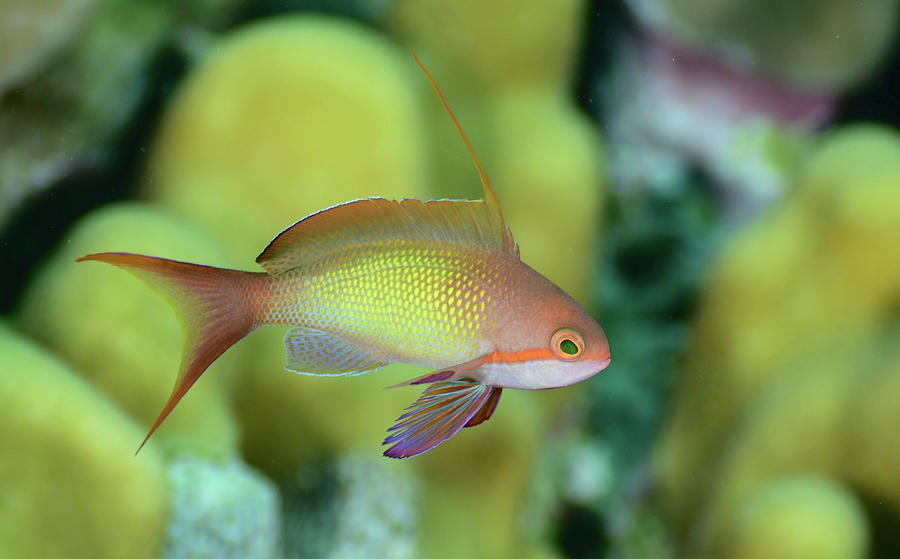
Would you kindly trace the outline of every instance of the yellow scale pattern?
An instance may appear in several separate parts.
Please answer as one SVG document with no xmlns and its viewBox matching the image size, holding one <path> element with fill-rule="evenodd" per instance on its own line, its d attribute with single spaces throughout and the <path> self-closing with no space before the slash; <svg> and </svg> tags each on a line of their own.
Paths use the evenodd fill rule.
<svg viewBox="0 0 900 559">
<path fill-rule="evenodd" d="M 373 360 L 386 363 L 400 361 L 438 367 L 453 365 L 475 358 L 487 351 L 482 330 L 493 323 L 501 285 L 503 263 L 495 255 L 476 249 L 449 248 L 446 244 L 396 240 L 388 242 L 368 243 L 322 255 L 310 265 L 281 274 L 272 285 L 265 322 L 298 325 L 338 335 Z"/>
</svg>

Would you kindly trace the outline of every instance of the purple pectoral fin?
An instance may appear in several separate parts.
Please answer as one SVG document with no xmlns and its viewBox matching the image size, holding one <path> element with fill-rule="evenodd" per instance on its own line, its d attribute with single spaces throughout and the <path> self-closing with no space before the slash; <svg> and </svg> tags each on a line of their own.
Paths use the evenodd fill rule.
<svg viewBox="0 0 900 559">
<path fill-rule="evenodd" d="M 470 379 L 438 381 L 427 388 L 423 393 L 389 430 L 393 433 L 386 438 L 383 444 L 393 444 L 383 455 L 393 458 L 407 458 L 426 452 L 450 438 L 470 422 L 490 400 L 495 389 Z"/>
</svg>

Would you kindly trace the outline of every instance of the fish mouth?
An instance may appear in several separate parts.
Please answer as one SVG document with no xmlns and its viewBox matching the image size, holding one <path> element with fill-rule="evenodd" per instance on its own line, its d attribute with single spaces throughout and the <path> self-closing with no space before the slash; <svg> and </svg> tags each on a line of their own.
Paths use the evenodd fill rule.
<svg viewBox="0 0 900 559">
<path fill-rule="evenodd" d="M 600 365 L 595 374 L 602 372 L 602 371 L 608 367 L 611 361 L 611 356 L 600 362 Z"/>
</svg>

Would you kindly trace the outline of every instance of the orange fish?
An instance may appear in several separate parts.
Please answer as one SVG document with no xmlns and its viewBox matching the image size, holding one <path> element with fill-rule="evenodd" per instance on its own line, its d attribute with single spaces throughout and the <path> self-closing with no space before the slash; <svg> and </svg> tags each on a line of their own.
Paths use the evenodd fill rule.
<svg viewBox="0 0 900 559">
<path fill-rule="evenodd" d="M 486 421 L 496 408 L 503 388 L 544 389 L 572 385 L 601 371 L 611 362 L 608 341 L 600 325 L 567 294 L 520 260 L 517 245 L 503 219 L 497 198 L 478 158 L 434 80 L 416 57 L 461 135 L 473 159 L 483 185 L 483 200 L 397 201 L 375 198 L 352 201 L 312 214 L 280 233 L 256 259 L 265 273 L 230 270 L 129 253 L 105 253 L 86 255 L 78 261 L 95 260 L 123 267 L 158 289 L 168 298 L 182 318 L 186 341 L 181 369 L 172 394 L 141 445 L 145 443 L 207 367 L 228 348 L 256 328 L 268 324 L 292 324 L 284 339 L 287 371 L 325 376 L 365 374 L 394 361 L 423 365 L 437 370 L 401 385 L 430 385 L 388 431 L 386 457 L 407 458 L 430 450 L 464 428 Z"/>
</svg>

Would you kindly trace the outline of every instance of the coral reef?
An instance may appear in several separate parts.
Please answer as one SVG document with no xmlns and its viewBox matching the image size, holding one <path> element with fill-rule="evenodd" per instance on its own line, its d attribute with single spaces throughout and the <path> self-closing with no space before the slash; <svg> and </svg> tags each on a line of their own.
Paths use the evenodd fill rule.
<svg viewBox="0 0 900 559">
<path fill-rule="evenodd" d="M 895 521 L 900 517 L 900 486 L 896 473 L 900 468 L 900 447 L 896 444 L 897 400 L 900 389 L 900 355 L 896 325 L 894 333 L 881 342 L 887 346 L 880 353 L 886 358 L 866 361 L 864 366 L 873 368 L 863 381 L 856 387 L 852 395 L 855 406 L 852 413 L 853 420 L 845 428 L 846 443 L 844 456 L 853 458 L 843 462 L 842 470 L 850 482 L 863 494 L 877 500 L 879 505 L 888 509 L 888 517 Z"/>
<path fill-rule="evenodd" d="M 710 547 L 715 555 L 723 552 L 734 538 L 731 527 L 738 517 L 743 503 L 766 484 L 781 477 L 806 473 L 839 478 L 843 472 L 841 444 L 835 442 L 843 439 L 843 427 L 847 420 L 848 396 L 857 380 L 852 373 L 862 366 L 867 343 L 852 336 L 841 336 L 842 350 L 823 357 L 822 351 L 796 357 L 796 361 L 787 363 L 784 370 L 778 370 L 762 394 L 756 397 L 742 423 L 730 437 L 727 445 L 715 466 L 717 482 L 709 488 L 707 501 L 693 535 L 702 547 Z M 832 341 L 822 347 L 835 347 Z"/>
<path fill-rule="evenodd" d="M 26 77 L 80 32 L 99 0 L 63 0 L 56 2 L 39 3 L 23 0 L 7 2 L 4 6 L 5 17 L 0 19 L 0 82 L 0 95 L 13 85 Z"/>
<path fill-rule="evenodd" d="M 897 0 L 878 0 L 855 4 L 834 0 L 801 0 L 787 4 L 773 0 L 723 0 L 712 2 L 701 0 L 629 0 L 630 4 L 640 19 L 657 32 L 675 37 L 679 41 L 716 53 L 727 58 L 731 64 L 753 68 L 757 71 L 806 88 L 833 91 L 848 87 L 866 76 L 882 59 L 896 33 L 898 9 Z"/>
<path fill-rule="evenodd" d="M 155 448 L 147 448 L 137 459 L 133 455 L 135 444 L 143 435 L 142 429 L 111 402 L 58 360 L 0 323 L 0 399 L 3 403 L 3 420 L 0 424 L 0 479 L 4 480 L 0 495 L 0 556 L 80 559 L 157 558 L 163 541 L 168 504 L 163 461 Z"/>
<path fill-rule="evenodd" d="M 819 133 L 833 119 L 873 118 L 897 123 L 895 75 L 866 84 L 895 38 L 900 2 L 628 0 L 623 4 L 528 0 L 48 0 L 36 3 L 11 0 L 0 17 L 0 255 L 6 264 L 7 293 L 0 322 L 0 557 L 446 558 L 676 557 L 856 559 L 898 555 L 900 447 L 897 443 L 900 349 L 900 132 L 883 125 L 855 125 Z M 614 355 L 611 371 L 587 383 L 542 393 L 508 390 L 490 421 L 411 461 L 380 458 L 385 431 L 422 388 L 382 389 L 426 371 L 398 364 L 355 378 L 317 378 L 284 372 L 283 327 L 264 327 L 222 355 L 135 458 L 133 453 L 168 396 L 185 343 L 175 315 L 157 293 L 119 269 L 73 260 L 92 251 L 125 251 L 255 271 L 254 258 L 278 232 L 312 212 L 359 197 L 478 198 L 482 188 L 457 131 L 408 51 L 411 45 L 441 86 L 492 180 L 524 260 L 590 307 L 601 307 Z M 86 209 L 127 197 L 141 198 L 81 215 Z"/>
<path fill-rule="evenodd" d="M 887 480 L 883 469 L 897 463 L 897 452 L 880 436 L 881 428 L 848 429 L 850 414 L 877 417 L 880 423 L 891 424 L 884 406 L 869 406 L 872 385 L 885 390 L 895 385 L 897 331 L 894 312 L 900 291 L 900 262 L 889 244 L 900 235 L 900 205 L 895 185 L 900 181 L 900 137 L 895 130 L 872 126 L 856 126 L 828 134 L 807 161 L 793 196 L 781 207 L 735 237 L 714 270 L 697 320 L 693 343 L 686 358 L 671 419 L 657 447 L 653 467 L 666 511 L 688 535 L 689 548 L 722 550 L 741 503 L 772 480 L 799 473 L 817 473 L 864 488 L 900 511 L 895 482 Z M 842 459 L 847 448 L 860 449 L 859 462 Z"/>
<path fill-rule="evenodd" d="M 163 255 L 171 258 L 222 266 L 230 263 L 215 242 L 193 227 L 158 209 L 135 203 L 122 203 L 98 210 L 82 219 L 67 237 L 67 241 L 45 264 L 31 284 L 21 304 L 18 321 L 23 329 L 55 351 L 96 386 L 109 395 L 148 429 L 165 403 L 179 367 L 183 343 L 183 333 L 173 311 L 161 296 L 144 283 L 116 268 L 88 263 L 75 264 L 75 259 L 91 252 L 121 251 Z M 188 452 L 200 456 L 226 457 L 236 452 L 237 436 L 235 421 L 228 404 L 228 395 L 236 380 L 242 355 L 239 346 L 217 360 L 165 422 L 150 442 L 150 446 L 161 445 L 170 453 Z M 133 451 L 141 441 L 141 435 L 132 441 Z"/>
<path fill-rule="evenodd" d="M 107 1 L 96 4 L 77 39 L 67 32 L 53 39 L 66 39 L 64 43 L 53 48 L 59 52 L 46 69 L 35 73 L 32 79 L 0 98 L 0 227 L 28 194 L 47 187 L 74 170 L 97 164 L 109 153 L 108 144 L 127 122 L 145 94 L 151 57 L 163 44 L 171 24 L 170 16 L 162 3 L 142 0 Z M 61 11 L 55 16 L 65 21 L 65 26 L 75 26 L 85 18 L 70 11 Z M 42 17 L 36 25 L 53 33 L 57 26 Z M 5 9 L 3 21 L 13 21 Z M 0 46 L 7 37 L 1 32 Z"/>
<path fill-rule="evenodd" d="M 396 198 L 420 196 L 426 179 L 423 152 L 424 137 L 417 102 L 408 82 L 413 69 L 398 50 L 381 37 L 354 24 L 319 16 L 280 17 L 245 27 L 223 39 L 176 93 L 165 115 L 153 147 L 144 190 L 149 197 L 210 229 L 248 263 L 278 232 L 309 213 L 355 198 L 373 196 Z"/>
<path fill-rule="evenodd" d="M 856 5 L 835 1 L 802 0 L 788 6 L 772 1 L 723 0 L 710 3 L 691 0 L 631 0 L 627 2 L 643 28 L 638 34 L 620 37 L 613 58 L 613 72 L 599 80 L 596 89 L 607 108 L 604 118 L 609 124 L 610 172 L 615 188 L 645 190 L 664 176 L 676 178 L 699 166 L 719 187 L 727 220 L 744 224 L 781 197 L 794 182 L 797 165 L 803 158 L 811 133 L 830 122 L 838 111 L 838 96 L 860 85 L 885 58 L 897 32 L 898 1 L 884 0 Z"/>
<path fill-rule="evenodd" d="M 349 559 L 369 557 L 382 557 L 386 559 L 408 559 L 421 556 L 417 551 L 417 511 L 419 489 L 415 477 L 395 470 L 390 463 L 369 454 L 364 457 L 351 454 L 332 461 L 304 466 L 281 488 L 285 495 L 282 552 L 284 556 L 296 559 Z"/>
<path fill-rule="evenodd" d="M 645 460 L 647 452 L 660 427 L 673 366 L 681 358 L 690 336 L 691 313 L 698 294 L 697 278 L 702 276 L 722 242 L 723 232 L 713 193 L 695 178 L 685 177 L 656 187 L 643 195 L 619 191 L 610 192 L 609 230 L 604 239 L 604 258 L 596 289 L 599 302 L 605 312 L 604 329 L 616 343 L 616 374 L 605 377 L 603 383 L 591 383 L 590 416 L 592 431 L 611 447 L 618 473 L 630 477 Z"/>
<path fill-rule="evenodd" d="M 565 0 L 556 4 L 553 10 L 546 10 L 544 4 L 538 0 L 519 1 L 499 0 L 484 2 L 469 0 L 447 3 L 436 0 L 423 1 L 398 0 L 389 17 L 392 25 L 415 45 L 425 45 L 430 53 L 464 72 L 474 88 L 500 94 L 506 91 L 540 90 L 558 92 L 564 91 L 570 81 L 575 51 L 580 41 L 580 17 L 584 5 L 581 0 Z M 498 33 L 500 23 L 504 32 Z"/>
<path fill-rule="evenodd" d="M 273 558 L 277 556 L 280 524 L 279 494 L 273 483 L 234 459 L 219 464 L 187 457 L 172 461 L 168 468 L 169 488 L 172 495 L 171 510 L 162 559 L 186 559 L 200 557 L 213 557 L 218 559 Z"/>
<path fill-rule="evenodd" d="M 834 114 L 834 99 L 818 92 L 800 91 L 779 83 L 768 82 L 749 72 L 741 72 L 705 54 L 653 37 L 627 37 L 620 40 L 615 50 L 611 75 L 596 84 L 597 96 L 604 100 L 605 112 L 602 118 L 608 123 L 610 181 L 615 190 L 648 196 L 661 189 L 670 189 L 690 180 L 692 171 L 698 166 L 718 186 L 727 220 L 745 223 L 783 195 L 795 175 L 797 164 L 805 153 L 810 132 L 826 123 Z"/>
<path fill-rule="evenodd" d="M 534 395 L 525 391 L 505 390 L 495 413 L 485 425 L 469 430 L 458 436 L 460 443 L 442 445 L 439 453 L 431 452 L 417 457 L 414 465 L 421 473 L 423 482 L 422 495 L 422 555 L 427 557 L 446 558 L 465 556 L 517 557 L 533 546 L 539 534 L 523 533 L 522 507 L 534 469 L 535 457 L 541 448 L 540 439 L 548 427 L 547 413 L 535 403 Z M 457 536 L 461 533 L 467 534 L 464 539 Z"/>
</svg>

